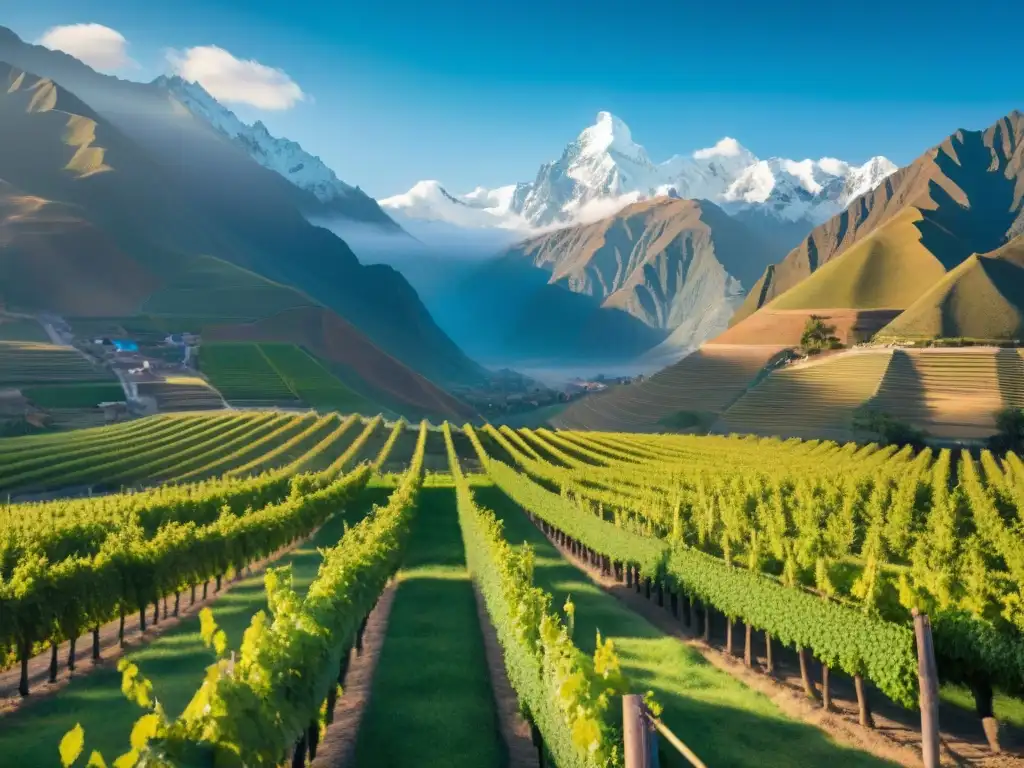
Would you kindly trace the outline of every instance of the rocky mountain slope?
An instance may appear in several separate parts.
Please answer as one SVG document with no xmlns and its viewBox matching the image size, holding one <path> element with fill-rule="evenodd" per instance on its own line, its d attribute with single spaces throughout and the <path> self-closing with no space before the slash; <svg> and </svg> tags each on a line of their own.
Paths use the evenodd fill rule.
<svg viewBox="0 0 1024 768">
<path fill-rule="evenodd" d="M 737 323 L 761 307 L 782 310 L 829 308 L 906 309 L 973 254 L 996 250 L 1024 231 L 1024 114 L 1015 111 L 983 131 L 959 130 L 869 192 L 856 197 L 845 210 L 814 229 L 799 246 L 765 272 L 734 319 Z"/>
<path fill-rule="evenodd" d="M 118 179 L 135 172 L 150 181 L 141 184 L 117 206 L 105 206 L 93 222 L 131 256 L 146 250 L 163 258 L 159 265 L 172 269 L 202 255 L 279 286 L 293 287 L 310 300 L 339 313 L 386 351 L 436 383 L 478 382 L 484 373 L 440 329 L 407 281 L 396 271 L 383 265 L 363 266 L 343 240 L 307 221 L 308 205 L 320 205 L 316 196 L 255 162 L 249 153 L 185 109 L 162 88 L 101 75 L 69 55 L 23 43 L 12 31 L 0 28 L 0 61 L 53 80 L 76 95 L 92 112 L 132 147 L 132 159 L 107 176 Z M 268 307 L 259 302 L 242 308 L 239 317 Z M 16 187 L 32 195 L 31 186 L 8 179 Z M 62 197 L 35 193 L 45 199 L 61 202 Z M 16 156 L 17 143 L 7 145 Z"/>
<path fill-rule="evenodd" d="M 769 258 L 767 249 L 741 224 L 712 203 L 662 197 L 649 201 L 635 203 L 610 216 L 592 223 L 572 226 L 530 239 L 505 252 L 502 259 L 528 263 L 550 274 L 549 283 L 586 296 L 607 311 L 625 313 L 670 337 L 670 345 L 680 348 L 695 346 L 725 329 L 733 312 L 742 300 L 745 287 L 751 285 Z"/>
</svg>

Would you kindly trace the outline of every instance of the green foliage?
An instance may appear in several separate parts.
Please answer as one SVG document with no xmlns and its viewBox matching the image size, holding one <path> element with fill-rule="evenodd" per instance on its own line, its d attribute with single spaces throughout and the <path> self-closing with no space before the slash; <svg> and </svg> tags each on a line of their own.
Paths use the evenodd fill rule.
<svg viewBox="0 0 1024 768">
<path fill-rule="evenodd" d="M 811 315 L 807 320 L 801 336 L 800 345 L 807 354 L 813 354 L 824 350 L 841 348 L 842 344 L 834 334 L 835 326 L 827 325 L 821 317 L 816 315 Z"/>
<path fill-rule="evenodd" d="M 916 706 L 917 695 L 917 665 L 913 631 L 907 627 L 866 615 L 859 611 L 783 585 L 770 578 L 744 569 L 731 568 L 715 558 L 685 547 L 674 549 L 667 566 L 668 581 L 676 588 L 716 608 L 727 616 L 768 632 L 784 644 L 809 649 L 824 663 L 853 675 L 862 673 L 890 698 L 908 707 Z"/>
<path fill-rule="evenodd" d="M 271 401 L 296 400 L 297 396 L 290 388 L 256 343 L 204 342 L 200 348 L 198 361 L 201 370 L 207 375 L 214 386 L 230 401 L 260 400 Z"/>
<path fill-rule="evenodd" d="M 996 412 L 995 417 L 997 432 L 991 439 L 991 447 L 995 450 L 1020 452 L 1024 446 L 1024 409 L 1012 407 L 1006 407 Z"/>
<path fill-rule="evenodd" d="M 862 407 L 855 412 L 852 422 L 853 429 L 877 434 L 885 445 L 910 446 L 917 448 L 922 448 L 927 437 L 926 432 L 907 423 L 899 420 L 884 412 L 868 407 Z"/>
<path fill-rule="evenodd" d="M 677 411 L 660 418 L 657 423 L 661 426 L 665 426 L 674 429 L 685 429 L 698 426 L 699 422 L 697 415 L 690 411 Z"/>
<path fill-rule="evenodd" d="M 468 484 L 459 467 L 448 424 L 443 425 L 451 469 L 455 477 L 459 515 L 470 571 L 479 587 L 502 648 L 507 673 L 521 705 L 543 736 L 545 748 L 553 755 L 556 765 L 600 768 L 621 765 L 620 735 L 614 721 L 613 698 L 627 691 L 612 640 L 599 638 L 593 658 L 589 660 L 572 642 L 573 603 L 566 601 L 566 622 L 551 610 L 551 596 L 533 584 L 533 552 L 530 548 L 513 549 L 504 537 L 502 526 L 491 511 L 477 507 Z"/>
<path fill-rule="evenodd" d="M 333 375 L 315 358 L 302 348 L 292 344 L 279 344 L 261 343 L 259 349 L 289 387 L 301 399 L 309 405 L 319 409 L 373 413 L 378 410 Z"/>
<path fill-rule="evenodd" d="M 34 404 L 42 408 L 92 408 L 103 402 L 121 402 L 125 400 L 125 395 L 121 386 L 114 383 L 106 384 L 91 384 L 59 385 L 43 385 L 22 388 L 22 394 Z"/>
<path fill-rule="evenodd" d="M 369 479 L 370 469 L 366 466 L 330 483 L 326 477 L 309 485 L 309 493 L 295 494 L 254 511 L 246 508 L 234 515 L 226 506 L 208 523 L 165 521 L 149 538 L 136 518 L 103 536 L 99 528 L 85 532 L 95 553 L 73 554 L 51 564 L 37 547 L 21 545 L 23 553 L 7 579 L 0 583 L 0 646 L 16 645 L 24 650 L 53 638 L 76 637 L 87 627 L 105 623 L 127 609 L 138 609 L 188 585 L 204 582 L 231 569 L 237 570 L 316 528 L 359 492 Z M 249 498 L 261 489 L 258 484 L 241 484 Z"/>
</svg>

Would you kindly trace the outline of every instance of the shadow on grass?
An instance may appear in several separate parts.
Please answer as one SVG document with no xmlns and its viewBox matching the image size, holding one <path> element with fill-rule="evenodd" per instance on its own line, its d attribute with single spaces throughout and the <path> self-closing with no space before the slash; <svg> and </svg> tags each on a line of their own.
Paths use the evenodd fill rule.
<svg viewBox="0 0 1024 768">
<path fill-rule="evenodd" d="M 388 622 L 386 636 L 372 684 L 372 695 L 359 730 L 355 764 L 382 767 L 501 766 L 506 760 L 498 728 L 498 722 L 472 586 L 467 574 L 453 488 L 425 487 L 421 493 L 419 510 Z"/>
<path fill-rule="evenodd" d="M 66 688 L 2 718 L 0 732 L 0 764 L 14 766 L 46 766 L 59 764 L 57 746 L 64 734 L 79 722 L 85 730 L 86 754 L 96 749 L 109 761 L 128 750 L 131 726 L 144 712 L 124 697 L 120 691 L 121 675 L 112 664 L 73 682 Z M 193 614 L 169 631 L 142 647 L 127 651 L 126 657 L 138 665 L 143 675 L 152 681 L 155 695 L 171 717 L 179 714 L 189 702 L 202 681 L 205 670 L 214 660 L 212 652 L 205 648 L 200 637 L 198 614 Z M 356 521 L 366 514 L 373 505 L 385 502 L 391 489 L 374 487 L 367 489 L 344 517 L 335 517 L 323 526 L 316 537 L 276 562 L 275 566 L 292 564 L 294 588 L 303 593 L 315 577 L 321 560 L 317 548 L 335 545 L 342 535 L 345 521 Z M 219 598 L 211 607 L 218 623 L 227 633 L 230 647 L 237 648 L 253 615 L 266 607 L 264 592 L 264 576 L 261 572 L 232 585 L 231 591 Z"/>
<path fill-rule="evenodd" d="M 865 753 L 839 746 L 816 728 L 793 721 L 781 713 L 769 699 L 707 663 L 698 652 L 669 637 L 594 584 L 585 574 L 562 558 L 558 551 L 529 521 L 517 505 L 496 487 L 481 487 L 476 490 L 477 500 L 503 520 L 508 541 L 530 543 L 536 552 L 535 582 L 554 596 L 554 606 L 560 608 L 570 594 L 576 607 L 574 640 L 584 652 L 593 653 L 597 632 L 614 639 L 624 672 L 638 691 L 652 690 L 664 708 L 663 721 L 709 765 L 717 767 L 793 768 L 797 766 L 864 767 L 890 765 Z M 682 757 L 663 745 L 664 766 L 687 766 Z"/>
</svg>

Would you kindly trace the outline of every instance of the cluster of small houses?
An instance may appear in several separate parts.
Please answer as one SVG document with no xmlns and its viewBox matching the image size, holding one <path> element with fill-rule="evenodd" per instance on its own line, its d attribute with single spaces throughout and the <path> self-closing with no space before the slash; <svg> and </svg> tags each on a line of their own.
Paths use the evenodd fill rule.
<svg viewBox="0 0 1024 768">
<path fill-rule="evenodd" d="M 123 338 L 99 337 L 92 339 L 92 343 L 107 361 L 113 369 L 121 371 L 136 379 L 157 379 L 155 368 L 160 366 L 159 362 L 154 363 L 143 354 L 137 341 Z M 200 336 L 189 333 L 169 334 L 163 339 L 163 345 L 180 348 L 185 351 L 185 358 L 187 362 L 189 349 L 199 342 Z M 108 421 L 118 421 L 126 415 L 129 409 L 127 402 L 99 402 L 98 407 L 103 410 Z"/>
</svg>

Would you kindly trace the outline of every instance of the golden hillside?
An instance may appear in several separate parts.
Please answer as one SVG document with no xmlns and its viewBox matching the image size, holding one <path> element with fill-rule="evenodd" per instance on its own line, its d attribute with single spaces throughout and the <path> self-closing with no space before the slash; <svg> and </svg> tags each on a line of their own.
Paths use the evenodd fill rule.
<svg viewBox="0 0 1024 768">
<path fill-rule="evenodd" d="M 958 131 L 872 191 L 856 199 L 846 210 L 813 230 L 804 242 L 764 274 L 732 321 L 738 323 L 764 305 L 780 309 L 852 308 L 863 309 L 905 309 L 945 274 L 973 254 L 997 250 L 1024 226 L 1024 114 L 1015 111 L 984 131 Z"/>
<path fill-rule="evenodd" d="M 1024 336 L 1024 235 L 1020 235 L 1003 247 L 990 253 L 972 255 L 938 281 L 878 334 L 879 340 L 911 340 L 945 338 L 960 338 L 987 341 L 1021 340 Z"/>
</svg>

